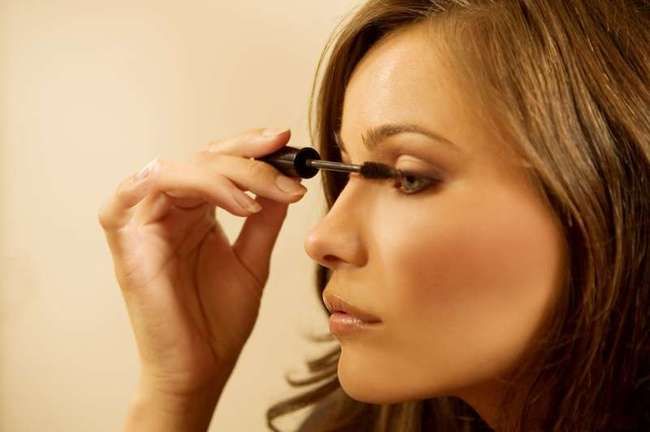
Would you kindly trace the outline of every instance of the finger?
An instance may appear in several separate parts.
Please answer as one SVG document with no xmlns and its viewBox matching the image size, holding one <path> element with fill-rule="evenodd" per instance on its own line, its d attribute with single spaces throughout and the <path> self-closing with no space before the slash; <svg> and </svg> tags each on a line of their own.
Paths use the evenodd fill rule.
<svg viewBox="0 0 650 432">
<path fill-rule="evenodd" d="M 132 217 L 139 227 L 145 225 L 161 220 L 169 213 L 170 209 L 174 206 L 173 201 L 174 199 L 163 192 L 157 191 L 158 192 L 151 193 L 142 200 L 134 210 Z M 204 199 L 200 199 L 203 203 Z"/>
<path fill-rule="evenodd" d="M 188 202 L 199 198 L 210 204 L 223 208 L 235 216 L 247 216 L 255 212 L 255 201 L 239 188 L 228 178 L 220 173 L 209 170 L 205 164 L 196 164 L 164 160 L 160 160 L 160 168 L 152 188 L 152 192 L 162 192 L 173 199 L 179 199 Z"/>
<path fill-rule="evenodd" d="M 136 208 L 132 218 L 141 226 L 159 221 L 168 216 L 172 209 L 177 209 L 185 212 L 193 212 L 202 209 L 207 212 L 210 211 L 214 214 L 215 207 L 202 198 L 190 198 L 174 197 L 164 192 L 150 193 Z"/>
<path fill-rule="evenodd" d="M 271 255 L 279 233 L 288 211 L 288 204 L 271 200 L 258 195 L 257 199 L 263 207 L 262 211 L 247 218 L 240 232 L 233 245 L 233 251 L 238 257 L 260 282 L 261 286 L 265 286 L 269 273 Z"/>
<path fill-rule="evenodd" d="M 138 173 L 123 180 L 118 186 L 116 190 L 102 206 L 98 212 L 98 218 L 101 225 L 108 234 L 114 232 L 125 226 L 130 220 L 134 211 L 134 207 L 146 197 L 151 188 L 152 182 L 160 171 L 160 161 L 158 157 L 150 162 Z"/>
<path fill-rule="evenodd" d="M 222 154 L 251 158 L 260 157 L 271 153 L 285 146 L 289 140 L 291 135 L 290 129 L 283 130 L 277 129 L 251 129 L 237 136 L 221 140 L 216 140 L 208 144 L 206 151 L 213 153 Z"/>
<path fill-rule="evenodd" d="M 277 201 L 288 202 L 296 202 L 303 196 L 307 190 L 301 183 L 301 177 L 287 177 L 270 164 L 263 161 L 222 154 L 205 153 L 202 162 L 197 162 L 213 172 L 223 175 L 233 182 L 239 188 Z"/>
</svg>

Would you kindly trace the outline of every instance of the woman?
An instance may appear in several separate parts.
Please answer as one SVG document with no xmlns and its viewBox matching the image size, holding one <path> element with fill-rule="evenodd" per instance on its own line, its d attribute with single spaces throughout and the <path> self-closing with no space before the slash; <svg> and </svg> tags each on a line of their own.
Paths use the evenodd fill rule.
<svg viewBox="0 0 650 432">
<path fill-rule="evenodd" d="M 363 5 L 338 34 L 317 97 L 316 139 L 322 158 L 360 164 L 367 160 L 383 162 L 412 173 L 414 183 L 396 184 L 354 176 L 322 172 L 329 212 L 305 240 L 305 251 L 318 263 L 318 291 L 326 303 L 337 296 L 376 316 L 380 322 L 361 332 L 337 334 L 338 348 L 308 365 L 314 376 L 293 385 L 320 384 L 305 393 L 271 407 L 266 415 L 272 430 L 274 418 L 310 405 L 316 406 L 300 431 L 418 431 L 422 430 L 573 431 L 649 430 L 650 389 L 649 266 L 650 172 L 649 10 L 647 1 L 372 0 Z M 253 129 L 243 135 L 212 143 L 188 162 L 156 161 L 139 181 L 125 180 L 99 213 L 142 356 L 141 384 L 127 419 L 127 430 L 206 430 L 223 387 L 254 324 L 268 271 L 269 257 L 289 204 L 301 198 L 275 188 L 276 169 L 252 158 L 271 153 L 289 143 L 288 130 L 265 138 Z M 213 216 L 216 205 L 247 219 L 236 242 L 231 246 Z M 252 200 L 242 190 L 253 191 L 262 210 L 246 210 Z"/>
</svg>

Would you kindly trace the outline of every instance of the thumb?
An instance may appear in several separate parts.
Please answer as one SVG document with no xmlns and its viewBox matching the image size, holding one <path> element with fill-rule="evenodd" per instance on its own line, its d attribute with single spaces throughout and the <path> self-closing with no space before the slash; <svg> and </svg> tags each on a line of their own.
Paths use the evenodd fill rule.
<svg viewBox="0 0 650 432">
<path fill-rule="evenodd" d="M 253 214 L 247 218 L 233 246 L 234 252 L 259 281 L 264 285 L 268 279 L 271 255 L 281 228 L 287 214 L 289 203 L 284 203 L 265 198 L 257 195 L 256 200 L 264 207 L 260 212 Z"/>
</svg>

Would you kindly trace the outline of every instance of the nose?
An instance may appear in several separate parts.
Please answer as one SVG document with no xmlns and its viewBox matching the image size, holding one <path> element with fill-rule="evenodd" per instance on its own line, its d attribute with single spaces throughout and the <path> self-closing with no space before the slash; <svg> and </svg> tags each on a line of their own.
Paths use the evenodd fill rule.
<svg viewBox="0 0 650 432">
<path fill-rule="evenodd" d="M 333 270 L 343 265 L 363 266 L 367 257 L 363 239 L 366 231 L 370 229 L 365 222 L 363 213 L 367 213 L 367 205 L 364 205 L 364 199 L 358 193 L 355 197 L 348 184 L 342 191 L 328 212 L 310 231 L 304 241 L 304 249 L 310 257 L 321 265 Z"/>
</svg>

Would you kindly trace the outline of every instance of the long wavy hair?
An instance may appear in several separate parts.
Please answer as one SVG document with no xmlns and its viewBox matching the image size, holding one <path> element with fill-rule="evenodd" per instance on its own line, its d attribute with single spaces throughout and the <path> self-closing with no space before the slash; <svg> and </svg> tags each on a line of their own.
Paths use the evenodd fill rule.
<svg viewBox="0 0 650 432">
<path fill-rule="evenodd" d="M 477 98 L 476 109 L 515 145 L 519 153 L 529 163 L 534 183 L 559 217 L 569 249 L 568 280 L 545 334 L 537 343 L 537 349 L 521 363 L 517 377 L 534 376 L 533 384 L 525 389 L 523 410 L 512 430 L 529 431 L 530 408 L 538 400 L 549 401 L 542 428 L 546 431 L 603 431 L 650 430 L 650 263 L 648 258 L 650 207 L 650 59 L 650 8 L 648 0 L 370 0 L 343 19 L 321 53 L 309 102 L 309 130 L 323 159 L 341 161 L 335 134 L 340 130 L 344 92 L 354 67 L 373 44 L 392 31 L 418 23 L 436 25 L 465 90 Z M 321 357 L 307 361 L 309 377 L 302 379 L 285 378 L 292 387 L 314 386 L 300 394 L 274 404 L 266 412 L 268 426 L 275 432 L 274 418 L 313 406 L 300 431 L 470 431 L 489 429 L 473 409 L 461 399 L 450 396 L 379 405 L 354 401 L 342 391 L 336 374 L 340 347 L 330 334 L 310 337 L 311 341 L 336 344 Z M 328 211 L 345 185 L 345 177 L 340 173 L 321 171 Z M 328 269 L 317 264 L 315 276 L 319 300 L 331 274 Z M 330 56 L 316 94 L 322 63 L 329 52 Z M 514 392 L 504 399 L 503 410 L 514 397 Z M 315 102 L 315 123 L 311 120 Z"/>
</svg>

